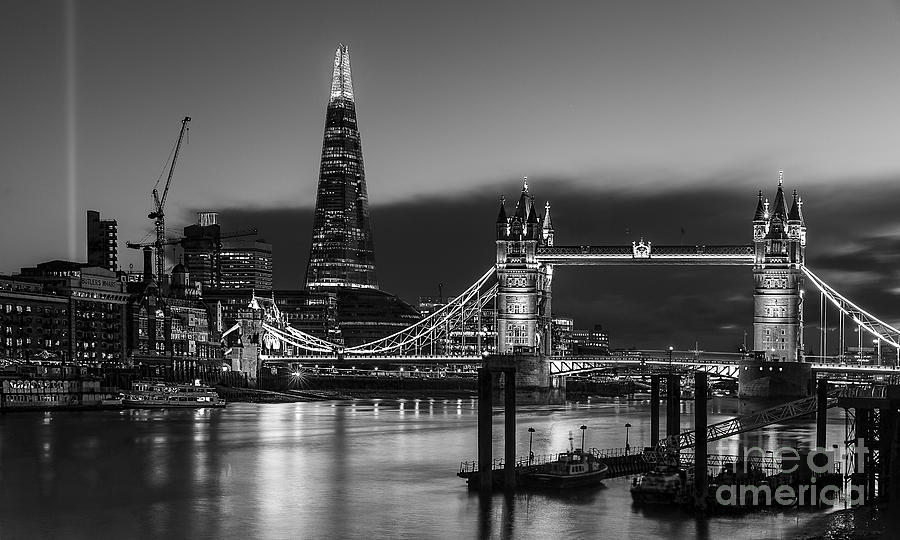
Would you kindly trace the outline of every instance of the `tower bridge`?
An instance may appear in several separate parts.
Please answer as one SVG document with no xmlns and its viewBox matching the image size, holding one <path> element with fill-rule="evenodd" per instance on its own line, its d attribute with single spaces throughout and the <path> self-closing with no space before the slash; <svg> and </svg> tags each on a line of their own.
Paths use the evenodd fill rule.
<svg viewBox="0 0 900 540">
<path fill-rule="evenodd" d="M 861 350 L 863 333 L 895 354 L 900 362 L 900 330 L 850 301 L 806 266 L 807 233 L 800 196 L 795 190 L 789 205 L 780 175 L 772 204 L 759 192 L 751 226 L 752 241 L 746 244 L 679 246 L 656 245 L 642 238 L 628 245 L 556 245 L 549 203 L 539 215 L 526 178 L 516 203 L 510 207 L 501 199 L 495 226 L 496 257 L 493 265 L 461 294 L 421 321 L 386 337 L 350 347 L 299 331 L 273 313 L 259 314 L 255 324 L 242 323 L 234 326 L 256 336 L 260 360 L 333 363 L 364 362 L 402 365 L 439 364 L 479 365 L 492 356 L 514 356 L 531 366 L 531 372 L 518 370 L 516 384 L 564 389 L 564 376 L 631 365 L 651 369 L 668 366 L 738 378 L 743 396 L 808 395 L 816 374 L 862 374 L 881 375 L 892 372 L 893 366 L 860 366 L 844 355 L 844 331 L 855 328 Z M 552 287 L 557 267 L 574 265 L 722 265 L 751 267 L 753 282 L 753 354 L 743 355 L 707 355 L 702 358 L 674 358 L 661 355 L 610 357 L 552 357 Z M 819 326 L 822 332 L 819 358 L 805 358 L 803 332 L 804 285 L 808 283 L 818 292 L 821 304 Z M 826 356 L 829 308 L 840 330 L 840 354 L 836 357 Z"/>
</svg>

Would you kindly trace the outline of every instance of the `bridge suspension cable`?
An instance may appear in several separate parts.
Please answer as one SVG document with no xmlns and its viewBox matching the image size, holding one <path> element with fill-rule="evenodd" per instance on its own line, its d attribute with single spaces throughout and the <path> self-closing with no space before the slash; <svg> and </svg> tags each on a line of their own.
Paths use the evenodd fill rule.
<svg viewBox="0 0 900 540">
<path fill-rule="evenodd" d="M 497 288 L 496 283 L 483 292 L 486 285 L 495 273 L 496 268 L 492 267 L 461 294 L 433 313 L 411 326 L 379 340 L 352 347 L 345 348 L 344 352 L 351 354 L 367 355 L 393 353 L 418 353 L 427 346 L 433 347 L 438 340 L 447 338 L 457 325 L 464 331 L 465 321 L 480 314 L 482 309 L 495 297 Z M 478 333 L 482 332 L 479 326 Z"/>
<path fill-rule="evenodd" d="M 887 344 L 900 351 L 900 330 L 869 313 L 836 291 L 815 274 L 807 267 L 803 265 L 802 270 L 806 276 L 820 292 L 822 296 L 839 309 L 840 313 L 851 318 L 860 328 L 866 331 L 879 341 Z M 822 354 L 824 357 L 824 348 L 827 343 L 823 337 L 822 344 L 823 349 Z M 825 316 L 823 306 L 823 329 Z M 843 321 L 840 325 L 843 331 Z"/>
<path fill-rule="evenodd" d="M 386 337 L 374 341 L 351 347 L 346 347 L 298 330 L 286 324 L 279 328 L 267 322 L 261 326 L 276 339 L 308 353 L 331 355 L 344 355 L 359 356 L 419 354 L 426 352 L 432 355 L 446 353 L 437 349 L 445 345 L 453 332 L 462 332 L 462 347 L 466 347 L 465 336 L 467 322 L 477 322 L 473 346 L 479 356 L 482 349 L 482 325 L 481 314 L 484 308 L 496 298 L 497 283 L 490 284 L 496 269 L 492 267 L 461 294 L 431 314 L 412 325 Z"/>
</svg>

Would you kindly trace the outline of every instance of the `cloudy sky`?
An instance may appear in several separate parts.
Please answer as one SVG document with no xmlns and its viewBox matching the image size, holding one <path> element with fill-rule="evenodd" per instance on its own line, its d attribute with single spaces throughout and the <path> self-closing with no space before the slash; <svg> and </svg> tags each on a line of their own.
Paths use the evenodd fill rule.
<svg viewBox="0 0 900 540">
<path fill-rule="evenodd" d="M 757 189 L 773 192 L 779 167 L 785 169 L 786 187 L 802 191 L 810 231 L 809 266 L 885 319 L 900 320 L 898 258 L 900 171 L 900 7 L 894 2 L 476 2 L 169 2 L 5 0 L 0 6 L 0 148 L 0 236 L 4 250 L 0 273 L 54 258 L 84 259 L 84 211 L 91 208 L 119 221 L 120 242 L 142 240 L 150 231 L 150 192 L 161 173 L 185 114 L 194 118 L 169 199 L 166 222 L 174 233 L 190 222 L 196 209 L 220 210 L 226 230 L 256 225 L 275 246 L 277 287 L 298 287 L 306 262 L 333 51 L 339 42 L 349 43 L 382 287 L 410 300 L 435 291 L 439 280 L 457 291 L 491 264 L 493 222 L 498 194 L 515 195 L 525 174 L 539 200 L 552 200 L 559 244 L 630 242 L 642 235 L 657 243 L 747 243 Z M 555 310 L 575 316 L 580 327 L 603 322 L 619 345 L 698 341 L 726 347 L 739 343 L 750 322 L 751 281 L 748 269 L 593 269 L 563 269 L 556 283 Z M 138 256 L 123 252 L 122 263 L 138 262 Z"/>
</svg>

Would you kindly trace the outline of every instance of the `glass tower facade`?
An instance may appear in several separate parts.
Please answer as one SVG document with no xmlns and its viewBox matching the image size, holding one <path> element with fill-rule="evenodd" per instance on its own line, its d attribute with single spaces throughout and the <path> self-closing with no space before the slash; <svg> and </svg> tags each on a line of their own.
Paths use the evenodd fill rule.
<svg viewBox="0 0 900 540">
<path fill-rule="evenodd" d="M 358 288 L 377 289 L 373 240 L 370 221 L 360 135 L 358 128 L 351 77 L 349 51 L 346 46 L 340 45 L 335 54 L 330 100 L 327 109 L 310 256 L 306 276 L 306 289 L 313 290 L 336 288 Z"/>
</svg>

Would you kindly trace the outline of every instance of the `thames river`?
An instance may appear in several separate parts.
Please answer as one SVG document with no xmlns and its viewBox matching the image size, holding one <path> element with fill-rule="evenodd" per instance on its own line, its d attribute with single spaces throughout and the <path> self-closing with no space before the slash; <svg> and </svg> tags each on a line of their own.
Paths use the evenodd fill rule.
<svg viewBox="0 0 900 540">
<path fill-rule="evenodd" d="M 0 423 L 0 539 L 27 538 L 497 538 L 795 538 L 814 515 L 804 511 L 765 512 L 702 520 L 678 509 L 632 507 L 627 478 L 607 480 L 603 488 L 565 495 L 539 494 L 496 495 L 487 500 L 467 491 L 464 481 L 456 476 L 460 461 L 476 459 L 476 400 L 423 399 L 419 400 L 365 400 L 265 405 L 234 403 L 221 410 L 134 410 L 3 414 Z M 586 447 L 610 448 L 625 446 L 625 423 L 633 424 L 629 434 L 632 447 L 649 441 L 649 402 L 612 401 L 521 409 L 518 418 L 518 455 L 529 453 L 528 427 L 534 427 L 534 454 L 566 450 L 570 431 L 580 447 L 580 424 L 588 425 Z M 810 419 L 743 436 L 739 444 L 774 449 L 779 446 L 808 446 L 814 439 L 814 421 Z M 739 404 L 733 398 L 716 398 L 710 402 L 710 423 L 733 416 Z M 832 409 L 829 420 L 829 445 L 843 439 L 843 411 Z M 495 411 L 495 457 L 502 457 L 502 411 Z M 710 444 L 710 453 L 735 453 L 739 442 L 735 439 Z M 684 403 L 683 426 L 692 424 L 692 402 Z"/>
</svg>

